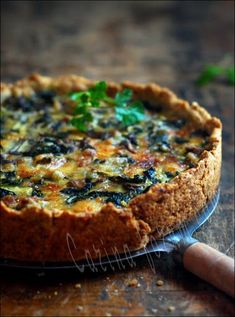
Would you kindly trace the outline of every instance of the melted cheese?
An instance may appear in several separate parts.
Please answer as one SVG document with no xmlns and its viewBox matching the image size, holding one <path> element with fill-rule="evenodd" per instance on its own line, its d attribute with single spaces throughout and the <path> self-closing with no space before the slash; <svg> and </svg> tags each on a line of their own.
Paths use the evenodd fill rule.
<svg viewBox="0 0 235 317">
<path fill-rule="evenodd" d="M 181 172 L 196 165 L 202 152 L 207 146 L 207 137 L 204 131 L 196 131 L 192 125 L 179 119 L 172 113 L 154 113 L 146 110 L 146 119 L 138 124 L 125 128 L 116 120 L 113 108 L 103 104 L 102 109 L 94 109 L 94 120 L 86 133 L 79 132 L 67 122 L 71 119 L 71 106 L 65 102 L 63 96 L 54 96 L 51 103 L 46 106 L 40 106 L 43 100 L 36 95 L 32 99 L 17 100 L 7 99 L 2 106 L 2 118 L 1 122 L 3 133 L 1 141 L 2 152 L 1 173 L 1 197 L 7 203 L 6 196 L 13 195 L 18 200 L 30 197 L 29 203 L 34 202 L 49 210 L 67 210 L 77 213 L 83 212 L 87 213 L 96 212 L 107 202 L 112 202 L 119 207 L 127 205 L 130 199 L 143 192 L 156 183 L 169 182 Z M 32 109 L 25 108 L 23 102 L 32 102 Z"/>
</svg>

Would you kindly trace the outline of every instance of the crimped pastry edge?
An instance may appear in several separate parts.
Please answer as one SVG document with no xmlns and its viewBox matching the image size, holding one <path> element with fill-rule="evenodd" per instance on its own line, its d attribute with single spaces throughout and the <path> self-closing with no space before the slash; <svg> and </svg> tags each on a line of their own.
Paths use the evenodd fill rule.
<svg viewBox="0 0 235 317">
<path fill-rule="evenodd" d="M 160 238 L 177 228 L 197 214 L 214 195 L 219 184 L 221 165 L 221 137 L 222 125 L 219 119 L 213 117 L 203 108 L 194 101 L 191 106 L 187 101 L 180 99 L 171 91 L 156 84 L 138 84 L 126 81 L 121 84 L 108 82 L 108 94 L 113 95 L 117 91 L 127 87 L 133 90 L 135 98 L 150 102 L 156 105 L 160 104 L 178 113 L 179 117 L 184 117 L 192 121 L 200 128 L 206 129 L 210 133 L 211 150 L 203 152 L 199 162 L 196 167 L 188 169 L 176 177 L 169 183 L 153 185 L 147 193 L 139 195 L 132 199 L 126 208 L 117 208 L 111 203 L 105 204 L 98 213 L 90 214 L 81 213 L 77 214 L 72 213 L 68 210 L 58 212 L 44 209 L 39 209 L 34 206 L 26 208 L 20 212 L 12 209 L 1 202 L 0 213 L 1 220 L 0 257 L 28 261 L 66 261 L 79 260 L 88 257 L 95 258 L 109 254 L 126 252 L 144 247 L 150 239 Z M 70 75 L 53 78 L 42 76 L 38 74 L 34 74 L 13 84 L 1 83 L 1 96 L 2 100 L 12 95 L 29 95 L 36 90 L 51 88 L 64 93 L 74 90 L 84 90 L 94 85 L 94 81 L 74 75 Z"/>
</svg>

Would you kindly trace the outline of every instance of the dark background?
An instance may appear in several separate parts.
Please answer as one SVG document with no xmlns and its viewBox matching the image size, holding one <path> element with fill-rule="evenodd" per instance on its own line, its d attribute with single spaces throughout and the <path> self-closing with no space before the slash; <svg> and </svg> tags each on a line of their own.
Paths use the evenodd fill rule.
<svg viewBox="0 0 235 317">
<path fill-rule="evenodd" d="M 36 71 L 46 75 L 55 75 L 72 73 L 99 80 L 131 80 L 141 82 L 153 81 L 173 89 L 182 97 L 191 101 L 196 100 L 211 112 L 222 120 L 224 126 L 223 135 L 223 163 L 220 202 L 214 214 L 196 235 L 202 241 L 232 256 L 234 255 L 234 128 L 234 89 L 221 79 L 200 89 L 194 83 L 204 65 L 214 63 L 224 65 L 233 64 L 234 44 L 234 1 L 1 1 L 1 73 L 2 81 L 14 81 Z M 60 276 L 54 280 L 39 278 L 35 280 L 23 275 L 4 274 L 1 293 L 2 314 L 18 316 L 101 315 L 107 314 L 131 316 L 135 315 L 214 316 L 234 315 L 234 307 L 230 298 L 175 265 L 170 256 L 163 256 L 154 260 L 157 274 L 152 272 L 146 259 L 139 261 L 135 269 L 131 269 L 93 276 L 86 275 Z M 138 278 L 141 287 L 131 288 L 126 286 L 126 280 Z M 156 286 L 157 279 L 163 279 L 165 283 L 161 288 Z M 81 289 L 74 289 L 74 283 L 82 283 Z M 174 306 L 176 310 L 169 312 L 169 306 Z M 58 295 L 54 295 L 54 291 L 58 291 Z"/>
</svg>

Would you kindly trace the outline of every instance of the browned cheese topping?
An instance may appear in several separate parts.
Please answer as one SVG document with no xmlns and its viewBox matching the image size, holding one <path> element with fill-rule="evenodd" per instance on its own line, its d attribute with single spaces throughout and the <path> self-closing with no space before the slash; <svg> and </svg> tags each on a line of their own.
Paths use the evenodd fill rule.
<svg viewBox="0 0 235 317">
<path fill-rule="evenodd" d="M 195 166 L 199 160 L 202 152 L 208 146 L 208 137 L 205 131 L 195 129 L 192 124 L 176 117 L 175 114 L 161 110 L 153 111 L 154 105 L 149 106 L 148 102 L 143 102 L 146 107 L 144 120 L 136 124 L 125 127 L 115 118 L 113 106 L 103 103 L 101 107 L 92 109 L 94 119 L 85 133 L 81 132 L 69 123 L 73 112 L 72 106 L 65 96 L 61 96 L 52 91 L 40 91 L 29 97 L 8 97 L 1 106 L 1 185 L 0 194 L 3 201 L 9 206 L 19 211 L 23 209 L 26 204 L 33 204 L 49 210 L 68 210 L 75 213 L 84 212 L 97 212 L 105 203 L 110 202 L 119 207 L 126 207 L 129 201 L 137 195 L 144 193 L 154 184 L 170 182 L 180 173 Z"/>
</svg>

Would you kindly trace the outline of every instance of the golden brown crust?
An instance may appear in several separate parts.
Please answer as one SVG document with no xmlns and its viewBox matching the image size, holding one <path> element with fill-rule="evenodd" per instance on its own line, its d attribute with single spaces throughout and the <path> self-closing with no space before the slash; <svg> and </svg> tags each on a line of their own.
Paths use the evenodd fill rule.
<svg viewBox="0 0 235 317">
<path fill-rule="evenodd" d="M 26 208 L 20 212 L 11 209 L 1 202 L 0 218 L 1 224 L 1 235 L 0 256 L 6 258 L 12 258 L 20 260 L 37 261 L 71 261 L 85 258 L 87 253 L 93 258 L 99 256 L 96 250 L 100 251 L 101 256 L 118 252 L 122 252 L 127 249 L 134 250 L 140 248 L 147 244 L 150 238 L 159 238 L 180 226 L 184 222 L 190 219 L 212 198 L 219 184 L 221 165 L 221 134 L 222 126 L 220 120 L 212 116 L 195 102 L 191 105 L 187 102 L 177 98 L 175 94 L 170 91 L 155 84 L 136 84 L 129 82 L 125 82 L 121 85 L 113 83 L 108 83 L 108 91 L 111 95 L 126 86 L 132 89 L 136 98 L 152 102 L 154 104 L 160 104 L 178 113 L 180 117 L 187 118 L 192 121 L 200 128 L 206 129 L 210 135 L 211 150 L 203 152 L 197 166 L 181 173 L 169 183 L 155 185 L 147 192 L 132 199 L 127 208 L 118 209 L 111 203 L 105 205 L 100 212 L 93 214 L 73 214 L 69 211 L 53 212 L 38 208 L 34 206 Z M 85 78 L 73 75 L 56 78 L 44 77 L 34 73 L 30 77 L 13 84 L 1 84 L 1 95 L 3 99 L 11 95 L 30 95 L 34 90 L 52 88 L 62 92 L 67 92 L 71 90 L 83 90 L 95 83 Z"/>
<path fill-rule="evenodd" d="M 1 232 L 1 256 L 5 257 L 31 261 L 71 261 L 73 258 L 77 260 L 86 257 L 86 254 L 92 258 L 98 257 L 97 250 L 102 255 L 125 252 L 125 247 L 134 250 L 143 247 L 148 241 L 149 226 L 141 220 L 137 221 L 130 212 L 124 212 L 115 208 L 112 204 L 107 204 L 100 212 L 95 215 L 89 214 L 78 215 L 66 212 L 48 214 L 44 209 L 39 210 L 34 207 L 26 209 L 20 212 L 10 210 L 10 209 L 2 204 L 1 215 L 1 221 L 2 225 Z"/>
</svg>

